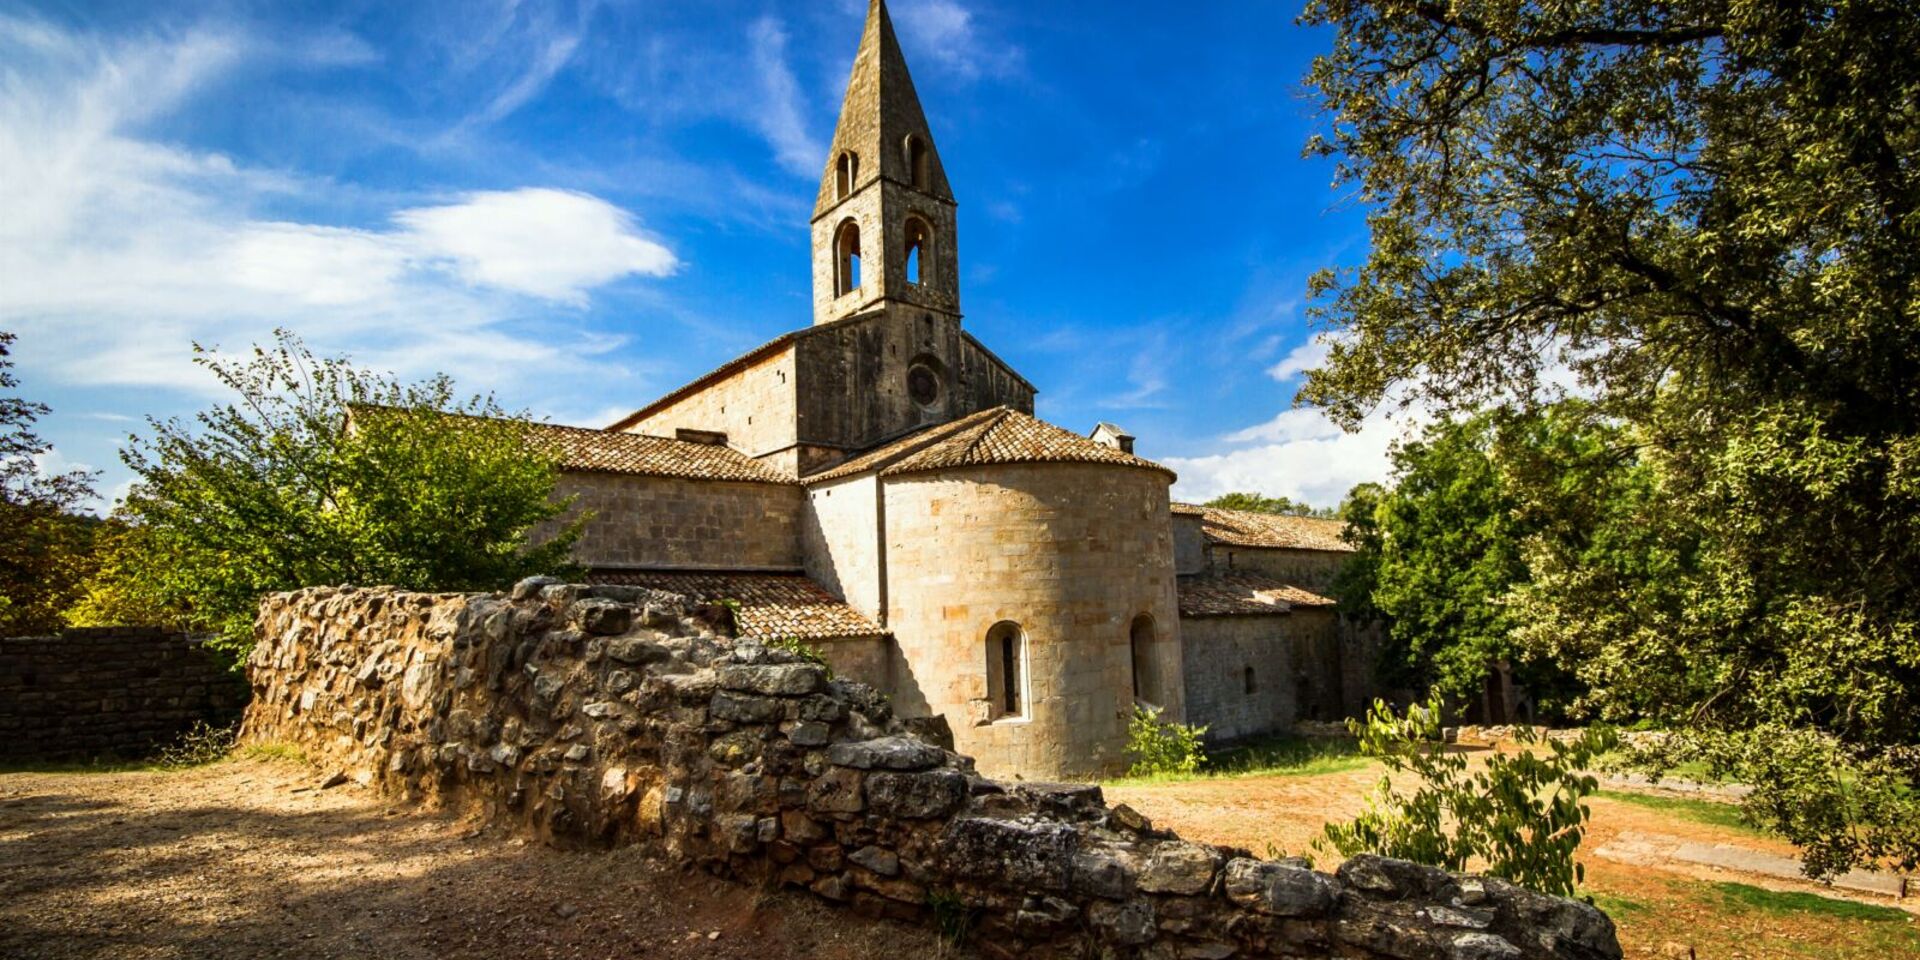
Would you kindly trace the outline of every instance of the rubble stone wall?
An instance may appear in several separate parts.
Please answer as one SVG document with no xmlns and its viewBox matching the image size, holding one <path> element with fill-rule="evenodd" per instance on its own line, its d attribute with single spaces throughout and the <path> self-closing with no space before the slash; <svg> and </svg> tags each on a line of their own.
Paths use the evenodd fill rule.
<svg viewBox="0 0 1920 960">
<path fill-rule="evenodd" d="M 1147 958 L 1316 957 L 1478 960 L 1619 958 L 1611 921 L 1590 905 L 1528 892 L 1502 882 L 1370 857 L 1355 858 L 1330 875 L 1239 850 L 1183 841 L 1126 808 L 1106 806 L 1096 785 L 1003 784 L 976 775 L 971 761 L 916 737 L 875 691 L 786 652 L 723 637 L 724 609 L 689 609 L 682 598 L 637 589 L 528 582 L 506 597 L 321 589 L 270 597 L 263 605 L 250 673 L 255 695 L 243 732 L 249 740 L 294 742 L 311 756 L 389 794 L 473 812 L 501 826 L 563 844 L 643 844 L 663 857 L 737 879 L 805 889 L 858 912 L 967 930 L 969 942 L 987 956 Z"/>
<path fill-rule="evenodd" d="M 74 629 L 51 637 L 0 638 L 0 759 L 25 760 L 144 755 L 171 742 L 198 722 L 228 723 L 238 715 L 248 691 L 245 682 L 194 638 L 153 628 Z"/>
</svg>

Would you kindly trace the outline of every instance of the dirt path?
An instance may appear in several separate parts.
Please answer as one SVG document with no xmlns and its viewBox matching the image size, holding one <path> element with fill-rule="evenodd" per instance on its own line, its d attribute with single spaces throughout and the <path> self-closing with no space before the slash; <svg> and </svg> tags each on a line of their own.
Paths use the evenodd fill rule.
<svg viewBox="0 0 1920 960">
<path fill-rule="evenodd" d="M 0 774 L 0 957 L 123 960 L 248 960 L 277 957 L 402 959 L 653 958 L 892 960 L 949 955 L 932 932 L 864 920 L 806 899 L 770 894 L 654 865 L 635 851 L 565 853 L 482 837 L 461 821 L 396 810 L 354 786 L 318 791 L 313 770 L 285 761 L 232 761 L 181 773 Z"/>
<path fill-rule="evenodd" d="M 1628 958 L 1686 958 L 1688 948 L 1701 960 L 1887 960 L 1920 958 L 1920 924 L 1913 918 L 1867 922 L 1835 915 L 1749 907 L 1721 884 L 1736 882 L 1767 890 L 1845 896 L 1817 885 L 1674 864 L 1657 867 L 1611 861 L 1592 854 L 1622 839 L 1646 835 L 1678 836 L 1703 843 L 1728 843 L 1764 852 L 1792 854 L 1792 846 L 1737 829 L 1687 820 L 1665 812 L 1596 796 L 1590 800 L 1594 817 L 1580 859 L 1586 866 L 1586 890 L 1614 917 Z M 1246 847 L 1262 855 L 1309 854 L 1325 823 L 1354 818 L 1379 779 L 1380 767 L 1334 774 L 1228 778 L 1181 782 L 1107 785 L 1108 800 L 1125 803 L 1188 838 Z M 1846 896 L 1846 901 L 1886 908 L 1894 901 L 1867 896 Z M 1315 858 L 1323 869 L 1335 866 L 1322 853 Z M 1910 898 L 1907 909 L 1920 909 Z"/>
</svg>

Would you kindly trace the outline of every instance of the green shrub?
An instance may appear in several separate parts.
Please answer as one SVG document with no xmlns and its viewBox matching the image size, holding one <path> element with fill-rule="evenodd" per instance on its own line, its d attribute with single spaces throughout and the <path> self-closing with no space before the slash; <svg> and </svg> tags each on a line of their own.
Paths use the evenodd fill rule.
<svg viewBox="0 0 1920 960">
<path fill-rule="evenodd" d="M 1201 741 L 1207 727 L 1161 722 L 1161 708 L 1137 706 L 1129 724 L 1129 738 L 1126 751 L 1132 762 L 1128 776 L 1188 775 L 1198 772 L 1205 759 Z"/>
<path fill-rule="evenodd" d="M 215 763 L 228 757 L 237 746 L 238 724 L 216 726 L 203 721 L 199 721 L 169 745 L 160 749 L 154 756 L 154 762 L 163 769 L 178 770 Z"/>
<path fill-rule="evenodd" d="M 1598 780 L 1583 772 L 1595 757 L 1618 744 L 1611 729 L 1594 728 L 1572 743 L 1548 741 L 1544 755 L 1528 749 L 1516 754 L 1487 753 L 1483 770 L 1470 772 L 1467 754 L 1447 751 L 1439 739 L 1439 702 L 1413 707 L 1401 718 L 1386 704 L 1377 700 L 1365 721 L 1349 720 L 1363 753 L 1378 759 L 1393 773 L 1412 773 L 1420 783 L 1410 795 L 1396 790 L 1389 777 L 1383 777 L 1364 813 L 1351 823 L 1327 825 L 1324 841 L 1343 856 L 1372 853 L 1461 871 L 1475 858 L 1484 863 L 1486 873 L 1547 893 L 1571 896 L 1584 877 L 1583 867 L 1573 859 L 1591 813 L 1582 799 L 1598 790 Z M 1531 731 L 1523 726 L 1516 731 L 1523 744 L 1538 744 Z"/>
</svg>

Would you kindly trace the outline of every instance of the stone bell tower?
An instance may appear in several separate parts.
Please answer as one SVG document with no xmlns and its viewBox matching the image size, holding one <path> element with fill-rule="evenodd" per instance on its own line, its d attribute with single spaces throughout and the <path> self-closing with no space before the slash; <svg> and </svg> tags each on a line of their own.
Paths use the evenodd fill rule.
<svg viewBox="0 0 1920 960">
<path fill-rule="evenodd" d="M 812 220 L 814 324 L 882 311 L 958 325 L 959 317 L 956 204 L 883 0 L 872 0 Z"/>
</svg>

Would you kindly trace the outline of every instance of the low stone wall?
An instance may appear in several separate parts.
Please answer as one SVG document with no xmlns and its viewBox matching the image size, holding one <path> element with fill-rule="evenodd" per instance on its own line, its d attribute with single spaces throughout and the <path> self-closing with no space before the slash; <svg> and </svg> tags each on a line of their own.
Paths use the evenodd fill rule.
<svg viewBox="0 0 1920 960">
<path fill-rule="evenodd" d="M 245 737 L 297 743 L 312 757 L 392 794 L 473 812 L 503 826 L 563 844 L 642 843 L 670 859 L 738 879 L 803 888 L 861 912 L 961 929 L 988 956 L 1204 958 L 1255 957 L 1615 959 L 1621 955 L 1610 920 L 1589 905 L 1400 862 L 1361 856 L 1329 876 L 1295 862 L 1258 860 L 1245 851 L 1182 841 L 1123 806 L 1108 808 L 1095 785 L 1004 784 L 977 776 L 970 761 L 916 737 L 876 692 L 781 651 L 727 639 L 680 598 L 637 589 L 526 582 L 509 597 L 321 589 L 276 596 L 263 603 Z"/>
<path fill-rule="evenodd" d="M 238 716 L 247 696 L 247 684 L 194 638 L 151 628 L 80 629 L 45 637 L 0 638 L 0 760 L 27 760 L 142 755 L 167 744 L 200 721 L 226 724 Z"/>
</svg>

